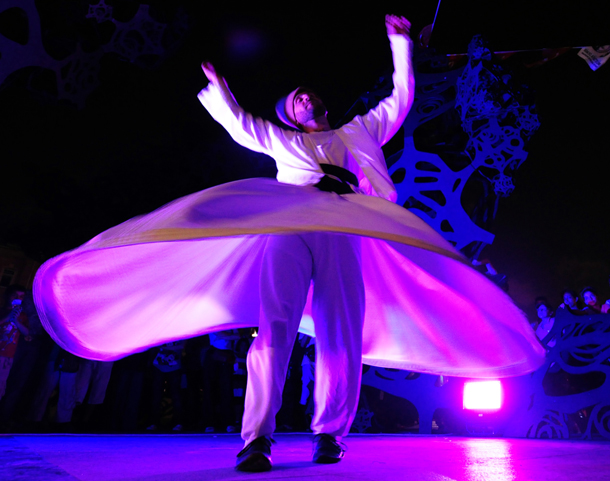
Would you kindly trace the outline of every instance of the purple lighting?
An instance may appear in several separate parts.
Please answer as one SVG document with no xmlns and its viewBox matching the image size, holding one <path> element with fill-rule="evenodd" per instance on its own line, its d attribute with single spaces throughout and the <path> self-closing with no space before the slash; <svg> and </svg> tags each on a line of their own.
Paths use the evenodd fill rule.
<svg viewBox="0 0 610 481">
<path fill-rule="evenodd" d="M 463 396 L 463 409 L 485 411 L 500 410 L 502 403 L 502 387 L 500 381 L 483 381 L 465 382 Z"/>
</svg>

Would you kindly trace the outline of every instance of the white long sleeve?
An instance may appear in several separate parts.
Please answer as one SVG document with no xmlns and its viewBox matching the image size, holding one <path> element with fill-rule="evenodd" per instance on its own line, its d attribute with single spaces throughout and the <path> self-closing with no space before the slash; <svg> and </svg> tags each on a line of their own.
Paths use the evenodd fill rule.
<svg viewBox="0 0 610 481">
<path fill-rule="evenodd" d="M 326 133 L 305 133 L 282 129 L 274 124 L 245 112 L 236 102 L 224 80 L 219 83 L 211 83 L 199 93 L 198 98 L 214 119 L 220 123 L 237 143 L 254 151 L 269 155 L 275 160 L 278 168 L 277 181 L 299 185 L 315 184 L 323 176 L 320 163 L 337 163 L 325 156 L 322 144 L 331 141 Z M 355 161 L 353 167 L 365 191 L 370 194 L 377 195 L 392 201 L 396 200 L 396 192 L 389 176 L 381 148 L 396 132 L 402 124 L 413 101 L 414 82 L 410 61 L 410 41 L 402 35 L 389 35 L 395 69 L 393 76 L 394 87 L 392 94 L 363 116 L 359 116 L 339 129 L 332 131 L 336 136 L 335 142 L 342 142 Z"/>
</svg>

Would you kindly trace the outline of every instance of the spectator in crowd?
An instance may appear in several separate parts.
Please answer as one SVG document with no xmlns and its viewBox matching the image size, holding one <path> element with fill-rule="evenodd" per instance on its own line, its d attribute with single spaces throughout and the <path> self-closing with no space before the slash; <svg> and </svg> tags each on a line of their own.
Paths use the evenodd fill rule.
<svg viewBox="0 0 610 481">
<path fill-rule="evenodd" d="M 536 312 L 536 318 L 532 321 L 529 322 L 531 328 L 532 328 L 535 332 L 538 327 L 541 321 L 539 317 L 537 312 Z M 535 305 L 536 311 L 538 310 L 538 307 L 543 303 L 547 303 L 547 300 L 545 296 L 539 296 L 535 298 Z"/>
<path fill-rule="evenodd" d="M 203 394 L 202 377 L 202 359 L 205 352 L 209 347 L 209 335 L 203 335 L 187 339 L 185 342 L 184 355 L 182 361 L 182 399 L 184 415 L 183 420 L 183 426 L 197 426 L 201 427 L 202 422 L 201 417 L 201 399 Z"/>
<path fill-rule="evenodd" d="M 302 407 L 300 403 L 302 384 L 302 362 L 305 351 L 305 347 L 300 341 L 300 336 L 296 335 L 292 351 L 289 359 L 288 366 L 284 388 L 282 394 L 282 404 L 280 409 L 276 415 L 276 432 L 293 432 L 299 429 L 302 419 Z"/>
<path fill-rule="evenodd" d="M 605 314 L 606 313 L 610 312 L 610 299 L 608 299 L 601 307 L 601 312 Z M 610 278 L 609 281 L 610 283 Z"/>
<path fill-rule="evenodd" d="M 210 346 L 205 352 L 202 362 L 202 382 L 203 386 L 202 421 L 206 433 L 212 433 L 217 431 L 236 432 L 235 411 L 233 396 L 233 379 L 235 359 L 234 348 L 235 341 L 241 339 L 238 330 L 234 329 L 209 334 Z"/>
<path fill-rule="evenodd" d="M 301 364 L 302 374 L 301 380 L 302 384 L 300 403 L 303 408 L 303 417 L 307 419 L 305 429 L 309 429 L 314 411 L 313 397 L 315 377 L 315 338 L 303 334 L 299 334 L 299 341 L 305 349 Z"/>
<path fill-rule="evenodd" d="M 76 401 L 77 405 L 83 405 L 83 409 L 79 420 L 81 427 L 85 428 L 89 425 L 93 411 L 103 403 L 113 367 L 114 362 L 107 362 L 82 359 L 80 365 L 76 379 Z"/>
<path fill-rule="evenodd" d="M 602 312 L 601 305 L 599 304 L 598 297 L 596 290 L 590 286 L 586 286 L 581 292 L 581 296 L 585 305 L 585 306 L 581 311 L 587 314 L 598 314 Z"/>
<path fill-rule="evenodd" d="M 21 333 L 25 336 L 29 336 L 29 331 L 24 321 L 27 323 L 22 315 L 22 303 L 25 293 L 25 288 L 16 285 L 12 285 L 7 288 L 5 293 L 4 304 L 0 313 L 0 400 L 5 395 L 7 381 L 12 367 L 17 347 L 18 340 Z"/>
<path fill-rule="evenodd" d="M 243 416 L 245 397 L 245 393 L 247 382 L 247 354 L 250 346 L 253 339 L 252 334 L 252 330 L 248 329 L 241 330 L 241 338 L 236 341 L 234 351 L 235 355 L 235 359 L 233 379 L 233 384 L 235 411 L 235 419 L 241 420 Z"/>
<path fill-rule="evenodd" d="M 554 324 L 553 310 L 548 302 L 541 302 L 537 307 L 537 314 L 540 320 L 535 332 L 537 337 L 542 341 L 546 338 L 552 329 Z M 553 347 L 556 343 L 555 339 L 553 339 L 545 344 L 549 347 Z"/>
<path fill-rule="evenodd" d="M 568 311 L 573 314 L 580 313 L 580 308 L 579 310 L 578 304 L 579 298 L 575 291 L 568 289 L 564 289 L 562 292 L 562 296 L 563 302 L 560 304 L 559 309 L 563 309 Z"/>
<path fill-rule="evenodd" d="M 27 401 L 31 400 L 40 380 L 43 370 L 44 363 L 48 357 L 53 344 L 46 332 L 42 326 L 35 307 L 31 290 L 27 290 L 23 299 L 21 317 L 25 317 L 30 336 L 23 335 L 17 345 L 12 367 L 6 385 L 6 393 L 0 404 L 0 424 L 6 428 L 15 426 L 17 422 L 26 412 L 29 403 Z"/>
<path fill-rule="evenodd" d="M 179 432 L 183 430 L 182 420 L 181 380 L 182 376 L 182 352 L 184 347 L 185 341 L 177 341 L 164 344 L 152 350 L 153 359 L 152 364 L 152 390 L 151 423 L 147 428 L 148 431 L 156 431 L 160 424 L 162 412 L 162 403 L 165 383 L 167 382 L 172 401 L 173 413 L 173 427 L 172 431 Z"/>
<path fill-rule="evenodd" d="M 113 379 L 116 375 L 115 392 L 113 400 L 113 428 L 129 432 L 135 432 L 138 428 L 138 417 L 144 379 L 144 375 L 148 364 L 148 351 L 134 354 L 115 362 L 113 369 Z"/>
<path fill-rule="evenodd" d="M 65 351 L 55 344 L 52 349 L 37 393 L 33 401 L 30 411 L 30 421 L 37 423 L 42 422 L 47 409 L 47 405 L 55 389 L 59 386 L 59 395 L 55 420 L 56 423 L 64 425 L 64 429 L 67 429 L 67 425 L 71 422 L 73 412 L 76 402 L 76 377 L 79 367 L 81 359 L 76 356 Z"/>
</svg>

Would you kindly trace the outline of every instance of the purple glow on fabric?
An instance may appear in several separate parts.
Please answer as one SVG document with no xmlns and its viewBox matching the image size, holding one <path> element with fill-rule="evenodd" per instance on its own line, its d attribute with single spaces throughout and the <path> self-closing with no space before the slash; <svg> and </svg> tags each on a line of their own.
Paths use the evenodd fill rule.
<svg viewBox="0 0 610 481">
<path fill-rule="evenodd" d="M 470 410 L 479 410 L 484 411 L 499 410 L 502 405 L 502 387 L 500 381 L 487 381 L 467 382 L 464 384 L 463 399 L 463 408 Z"/>
<path fill-rule="evenodd" d="M 181 198 L 147 215 L 135 218 L 102 233 L 79 248 L 47 261 L 38 271 L 34 285 L 35 302 L 44 327 L 61 346 L 80 357 L 109 361 L 167 342 L 221 330 L 257 326 L 260 314 L 260 276 L 262 259 L 269 234 L 299 235 L 306 232 L 361 234 L 361 269 L 365 287 L 363 361 L 371 365 L 478 379 L 495 379 L 532 372 L 544 360 L 544 352 L 525 318 L 504 292 L 460 260 L 450 245 L 420 219 L 399 206 L 372 196 L 351 195 L 345 196 L 329 195 L 312 187 L 301 187 L 264 179 L 249 179 L 219 186 Z M 300 331 L 313 335 L 311 288 Z M 387 241 L 382 238 L 398 239 L 406 243 Z"/>
</svg>

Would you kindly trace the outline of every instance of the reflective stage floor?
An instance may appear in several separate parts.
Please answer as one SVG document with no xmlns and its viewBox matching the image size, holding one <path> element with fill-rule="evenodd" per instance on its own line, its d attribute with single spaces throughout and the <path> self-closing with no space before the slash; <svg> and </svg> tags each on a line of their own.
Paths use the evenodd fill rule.
<svg viewBox="0 0 610 481">
<path fill-rule="evenodd" d="M 345 441 L 349 449 L 342 463 L 332 465 L 316 465 L 310 462 L 312 453 L 311 434 L 278 434 L 272 450 L 274 469 L 267 473 L 238 473 L 233 468 L 235 456 L 243 445 L 239 435 L 0 435 L 0 480 L 34 480 L 38 481 L 59 480 L 99 481 L 122 480 L 168 481 L 213 480 L 301 479 L 416 480 L 448 481 L 455 480 L 481 481 L 536 480 L 610 480 L 610 442 L 539 440 L 411 435 L 350 435 Z"/>
</svg>

